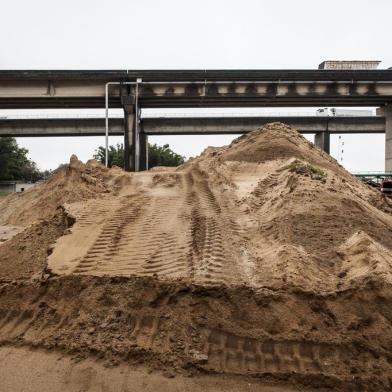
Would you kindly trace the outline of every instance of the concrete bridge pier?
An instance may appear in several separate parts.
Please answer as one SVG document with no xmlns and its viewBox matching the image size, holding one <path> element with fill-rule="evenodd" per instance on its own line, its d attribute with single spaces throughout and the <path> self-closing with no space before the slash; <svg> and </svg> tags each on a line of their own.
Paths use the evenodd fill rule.
<svg viewBox="0 0 392 392">
<path fill-rule="evenodd" d="M 139 143 L 140 147 L 139 164 L 139 170 L 148 170 L 148 135 L 142 132 L 140 134 Z"/>
<path fill-rule="evenodd" d="M 329 154 L 330 152 L 330 134 L 328 131 L 324 131 L 322 132 L 317 132 L 315 135 L 315 145 L 324 151 Z"/>
<path fill-rule="evenodd" d="M 121 102 L 123 107 L 124 113 L 124 170 L 129 171 L 133 171 L 148 170 L 148 135 L 142 132 L 141 111 L 138 102 L 138 91 L 136 85 L 136 92 L 132 93 L 130 85 L 121 85 Z"/>
<path fill-rule="evenodd" d="M 140 135 L 139 131 L 140 115 L 140 111 L 137 104 L 137 99 L 130 93 L 129 86 L 123 85 L 121 91 L 121 101 L 124 112 L 124 170 L 129 171 L 138 171 L 140 162 Z"/>
<path fill-rule="evenodd" d="M 385 135 L 385 172 L 392 172 L 392 105 L 387 105 L 389 106 L 385 106 L 384 111 L 386 128 L 384 129 L 386 130 Z"/>
<path fill-rule="evenodd" d="M 135 105 L 126 106 L 125 104 L 124 109 L 124 170 L 129 171 L 133 171 L 148 170 L 148 135 L 140 131 L 141 126 L 140 121 L 140 111 L 136 109 Z"/>
<path fill-rule="evenodd" d="M 124 170 L 129 171 L 135 171 L 135 159 L 134 161 L 135 153 L 135 117 L 134 109 L 132 105 L 128 106 L 124 106 Z"/>
</svg>

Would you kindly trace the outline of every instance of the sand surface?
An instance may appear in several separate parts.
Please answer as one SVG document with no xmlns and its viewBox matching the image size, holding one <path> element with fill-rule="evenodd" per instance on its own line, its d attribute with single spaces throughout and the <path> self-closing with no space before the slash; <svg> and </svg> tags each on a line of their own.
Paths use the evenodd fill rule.
<svg viewBox="0 0 392 392">
<path fill-rule="evenodd" d="M 242 390 L 250 379 L 250 387 L 268 391 L 317 389 L 321 391 L 389 391 L 392 387 L 392 201 L 354 178 L 326 154 L 305 140 L 299 133 L 281 124 L 271 124 L 235 140 L 230 146 L 208 149 L 200 156 L 175 169 L 157 168 L 148 172 L 126 173 L 117 168 L 105 169 L 94 161 L 84 164 L 72 156 L 69 166 L 52 175 L 49 181 L 20 196 L 6 198 L 0 202 L 0 222 L 3 226 L 24 227 L 24 231 L 16 232 L 0 245 L 0 341 L 11 353 L 9 358 L 18 358 L 20 351 L 35 347 L 41 350 L 27 353 L 26 358 L 41 356 L 44 363 L 60 353 L 69 355 L 56 370 L 59 375 L 50 382 L 63 384 L 72 360 L 93 368 L 91 387 L 101 382 L 99 367 L 103 366 L 105 376 L 125 384 L 120 368 L 138 385 L 147 377 L 153 389 L 164 377 L 170 390 L 237 390 Z M 285 389 L 266 385 L 265 381 L 286 382 Z M 43 349 L 55 351 L 50 356 Z M 235 383 L 226 381 L 235 376 Z"/>
<path fill-rule="evenodd" d="M 203 392 L 288 392 L 311 391 L 311 389 L 303 389 L 283 385 L 279 386 L 274 383 L 262 383 L 253 379 L 240 379 L 228 376 L 224 377 L 205 375 L 194 378 L 179 376 L 173 377 L 169 374 L 165 373 L 152 372 L 142 367 L 132 368 L 125 364 L 121 364 L 115 367 L 105 367 L 101 362 L 90 359 L 76 361 L 70 357 L 57 352 L 49 353 L 24 348 L 4 347 L 0 349 L 0 392 L 16 391 L 23 392 L 81 392 L 128 392 L 135 391 L 154 392 L 158 391 L 167 392 L 182 392 L 186 391 Z"/>
<path fill-rule="evenodd" d="M 24 230 L 24 227 L 22 226 L 5 225 L 5 226 L 0 225 L 0 243 L 3 242 L 4 242 L 10 239 L 20 232 Z"/>
<path fill-rule="evenodd" d="M 199 284 L 212 283 L 241 283 L 250 281 L 245 272 L 251 267 L 241 256 L 241 244 L 244 240 L 234 214 L 230 214 L 230 207 L 221 196 L 217 201 L 211 190 L 208 182 L 199 171 L 192 172 L 160 173 L 142 173 L 132 176 L 130 184 L 124 187 L 118 196 L 107 195 L 98 201 L 68 205 L 65 211 L 77 219 L 69 234 L 59 239 L 48 261 L 48 266 L 52 273 L 59 275 L 66 274 L 75 274 L 128 276 L 132 274 L 146 276 L 159 276 L 163 278 L 185 278 Z"/>
</svg>

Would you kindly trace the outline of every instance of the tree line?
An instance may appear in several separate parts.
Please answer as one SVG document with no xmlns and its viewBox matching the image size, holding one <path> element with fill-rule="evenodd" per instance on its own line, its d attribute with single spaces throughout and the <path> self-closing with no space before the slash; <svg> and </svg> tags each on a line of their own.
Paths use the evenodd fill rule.
<svg viewBox="0 0 392 392">
<path fill-rule="evenodd" d="M 35 162 L 29 159 L 27 155 L 29 151 L 25 148 L 19 147 L 14 137 L 0 137 L 0 181 L 16 181 L 20 180 L 28 182 L 35 182 L 45 178 L 51 173 L 48 171 L 40 171 Z"/>
<path fill-rule="evenodd" d="M 0 137 L 0 181 L 16 181 L 35 182 L 46 178 L 53 172 L 49 170 L 41 171 L 35 162 L 28 158 L 28 149 L 19 146 L 15 138 L 11 137 Z M 161 146 L 154 144 L 148 144 L 148 167 L 151 168 L 157 166 L 177 166 L 185 162 L 185 158 L 171 150 L 168 144 Z M 114 146 L 112 144 L 109 148 L 108 163 L 110 168 L 114 165 L 124 167 L 124 151 L 123 144 L 118 144 Z M 105 148 L 101 146 L 96 149 L 93 157 L 101 163 L 105 164 Z"/>
<path fill-rule="evenodd" d="M 178 154 L 171 150 L 169 144 L 166 144 L 162 146 L 158 146 L 157 144 L 148 144 L 148 168 L 150 169 L 156 166 L 177 166 L 185 162 L 185 157 Z M 111 167 L 115 165 L 120 167 L 124 167 L 124 149 L 123 144 L 118 144 L 115 146 L 111 145 L 108 149 L 108 166 Z M 101 145 L 95 152 L 94 159 L 104 164 L 105 162 L 105 148 Z"/>
</svg>

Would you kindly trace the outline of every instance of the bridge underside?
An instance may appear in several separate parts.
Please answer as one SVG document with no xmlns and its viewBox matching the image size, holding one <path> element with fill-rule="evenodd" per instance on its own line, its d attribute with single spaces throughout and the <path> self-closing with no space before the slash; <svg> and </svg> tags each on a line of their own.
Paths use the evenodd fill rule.
<svg viewBox="0 0 392 392">
<path fill-rule="evenodd" d="M 360 82 L 356 83 L 346 82 L 258 82 L 245 83 L 237 82 L 229 82 L 223 83 L 216 82 L 204 84 L 199 83 L 183 84 L 147 84 L 139 86 L 139 107 L 148 108 L 234 107 L 286 107 L 337 106 L 382 106 L 387 101 L 392 102 L 392 84 L 381 82 Z M 68 83 L 61 83 L 45 82 L 37 84 L 30 84 L 28 89 L 0 81 L 0 109 L 31 109 L 54 108 L 103 108 L 105 104 L 104 85 L 75 86 Z M 111 108 L 122 108 L 122 86 L 117 86 L 110 87 L 109 103 Z M 133 86 L 128 89 L 128 94 L 135 95 L 135 90 Z"/>
<path fill-rule="evenodd" d="M 140 132 L 149 135 L 201 135 L 224 134 L 244 134 L 268 123 L 275 122 L 281 122 L 287 124 L 305 134 L 316 134 L 322 132 L 327 132 L 331 134 L 358 133 L 385 133 L 386 124 L 385 117 L 378 116 L 364 117 L 335 117 L 307 116 L 301 117 L 253 116 L 251 117 L 151 117 L 142 118 L 140 124 Z M 54 136 L 96 136 L 105 135 L 105 118 L 87 118 L 34 118 L 0 119 L 0 136 L 28 137 L 43 136 L 47 137 Z M 124 118 L 109 118 L 109 135 L 124 135 Z"/>
<path fill-rule="evenodd" d="M 239 120 L 227 119 L 218 124 L 206 119 L 202 125 L 199 119 L 186 119 L 186 124 L 167 119 L 165 124 L 153 123 L 158 119 L 140 120 L 140 108 L 258 107 L 345 106 L 379 106 L 385 108 L 385 116 L 384 125 L 371 123 L 370 127 L 383 126 L 386 134 L 386 169 L 392 165 L 392 114 L 389 108 L 392 103 L 392 70 L 218 70 L 115 70 L 113 71 L 0 71 L 0 109 L 92 108 L 104 108 L 106 93 L 110 108 L 124 108 L 124 119 L 120 135 L 124 133 L 125 161 L 127 170 L 137 170 L 143 166 L 141 159 L 148 134 L 197 134 L 220 133 L 243 133 L 263 124 L 252 123 L 253 120 Z M 312 124 L 290 124 L 304 132 L 316 133 L 316 141 L 323 149 L 329 150 L 329 133 L 344 133 L 342 124 L 318 120 Z M 83 127 L 76 125 L 74 130 L 78 135 L 89 134 L 100 134 L 93 125 Z M 360 132 L 360 125 L 346 126 L 347 132 Z M 60 133 L 68 134 L 69 125 L 64 124 L 56 130 Z M 28 130 L 25 126 L 24 131 L 27 137 Z M 114 121 L 115 126 L 122 126 Z M 44 127 L 50 135 L 51 131 Z"/>
<path fill-rule="evenodd" d="M 0 71 L 0 109 L 43 108 L 103 108 L 105 104 L 105 84 L 109 82 L 120 83 L 109 87 L 109 103 L 111 107 L 123 108 L 123 96 L 136 96 L 136 81 L 139 80 L 137 93 L 140 107 L 146 108 L 159 107 L 214 107 L 303 106 L 381 106 L 388 102 L 392 102 L 392 70 L 364 71 L 294 70 L 238 70 L 192 71 L 183 70 L 169 71 L 132 71 L 123 71 Z"/>
<path fill-rule="evenodd" d="M 330 153 L 330 134 L 367 133 L 386 133 L 386 118 L 381 116 L 361 117 L 331 117 L 313 116 L 295 117 L 291 116 L 285 117 L 253 117 L 172 117 L 142 118 L 139 125 L 140 131 L 139 148 L 140 152 L 138 165 L 140 170 L 146 169 L 148 157 L 147 153 L 148 135 L 201 135 L 224 134 L 245 134 L 268 123 L 275 122 L 281 122 L 287 124 L 305 134 L 315 134 L 315 144 L 326 152 Z M 0 136 L 27 137 L 82 136 L 105 136 L 105 123 L 104 118 L 86 118 L 34 118 L 0 119 Z M 130 129 L 126 118 L 110 118 L 109 135 L 124 135 L 125 143 L 129 143 L 129 138 L 133 135 L 127 135 L 124 130 Z M 129 155 L 135 154 L 135 151 L 128 151 Z"/>
</svg>

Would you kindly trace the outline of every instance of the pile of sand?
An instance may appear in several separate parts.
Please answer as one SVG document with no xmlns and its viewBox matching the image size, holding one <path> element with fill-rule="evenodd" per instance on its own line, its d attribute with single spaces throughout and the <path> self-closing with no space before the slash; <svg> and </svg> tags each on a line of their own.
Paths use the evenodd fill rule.
<svg viewBox="0 0 392 392">
<path fill-rule="evenodd" d="M 346 286 L 341 248 L 361 231 L 367 234 L 374 247 L 385 257 L 390 260 L 392 229 L 392 203 L 378 191 L 368 186 L 348 173 L 329 156 L 302 137 L 299 133 L 282 124 L 271 124 L 236 140 L 228 147 L 208 150 L 198 158 L 187 164 L 185 169 L 191 172 L 198 170 L 208 176 L 211 187 L 220 184 L 221 194 L 230 194 L 228 200 L 230 213 L 246 236 L 245 245 L 238 242 L 237 247 L 242 246 L 248 260 L 252 265 L 251 277 L 255 286 L 278 288 L 289 285 L 313 292 L 334 291 L 342 285 Z M 377 281 L 382 278 L 377 274 Z M 350 284 L 356 283 L 351 279 Z"/>
<path fill-rule="evenodd" d="M 80 359 L 90 357 L 99 358 L 109 365 L 147 366 L 152 370 L 163 370 L 170 377 L 207 373 L 228 374 L 286 383 L 324 390 L 350 390 L 389 391 L 392 387 L 392 274 L 392 207 L 383 195 L 354 178 L 326 154 L 309 143 L 298 132 L 276 122 L 240 138 L 224 148 L 208 148 L 201 156 L 175 169 L 127 174 L 118 169 L 107 170 L 92 162 L 83 165 L 74 159 L 69 168 L 38 188 L 28 201 L 35 206 L 35 216 L 24 208 L 15 201 L 11 198 L 0 209 L 7 212 L 3 222 L 23 225 L 45 215 L 47 221 L 36 223 L 0 246 L 0 275 L 5 283 L 0 288 L 0 341 L 9 345 L 21 344 L 64 351 Z"/>
<path fill-rule="evenodd" d="M 13 194 L 0 201 L 0 224 L 24 226 L 37 222 L 38 220 L 50 218 L 60 206 L 66 203 L 94 198 L 107 191 L 107 187 L 105 183 L 105 179 L 108 170 L 102 165 L 95 160 L 91 160 L 84 164 L 74 155 L 70 159 L 70 164 L 60 168 L 43 184 L 29 189 L 30 190 L 17 194 Z"/>
</svg>

